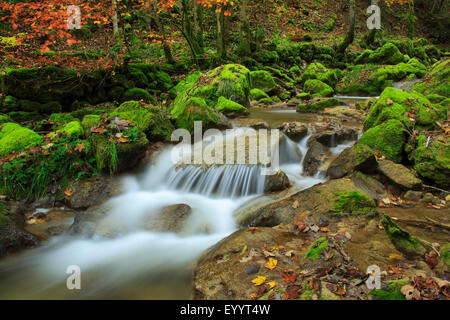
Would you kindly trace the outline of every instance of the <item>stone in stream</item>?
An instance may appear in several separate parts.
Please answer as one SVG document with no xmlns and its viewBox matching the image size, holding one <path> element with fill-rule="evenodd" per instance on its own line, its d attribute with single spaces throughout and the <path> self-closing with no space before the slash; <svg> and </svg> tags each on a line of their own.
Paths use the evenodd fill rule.
<svg viewBox="0 0 450 320">
<path fill-rule="evenodd" d="M 308 133 L 308 127 L 305 125 L 299 122 L 285 122 L 278 127 L 278 129 L 291 139 L 297 142 L 304 138 Z"/>
<path fill-rule="evenodd" d="M 403 165 L 395 163 L 389 160 L 378 161 L 378 170 L 386 177 L 392 182 L 401 187 L 405 189 L 409 189 L 416 190 L 420 189 L 422 185 L 422 181 L 414 175 L 414 173 Z"/>
<path fill-rule="evenodd" d="M 275 174 L 266 176 L 266 178 L 264 188 L 264 192 L 270 192 L 281 191 L 286 189 L 290 187 L 290 182 L 288 178 L 284 172 L 280 170 Z"/>
<path fill-rule="evenodd" d="M 344 128 L 334 131 L 330 130 L 322 131 L 311 136 L 308 140 L 308 146 L 315 140 L 321 143 L 325 146 L 330 147 L 336 147 L 340 143 L 347 141 L 353 141 L 357 139 L 358 133 L 356 129 L 352 128 Z"/>
<path fill-rule="evenodd" d="M 40 241 L 37 237 L 26 231 L 18 227 L 9 216 L 9 214 L 0 214 L 0 258 L 8 254 L 12 254 L 24 249 L 34 247 L 40 243 Z"/>
<path fill-rule="evenodd" d="M 362 171 L 367 173 L 375 171 L 377 166 L 377 162 L 373 152 L 368 146 L 362 145 L 356 145 L 351 147 L 344 150 L 330 165 L 327 170 L 327 176 L 333 179 L 341 178 L 347 175 L 356 170 Z"/>
<path fill-rule="evenodd" d="M 304 159 L 303 166 L 303 172 L 308 176 L 314 176 L 319 170 L 320 166 L 324 163 L 326 159 L 329 154 L 329 149 L 321 143 L 317 141 L 313 141 L 309 147 Z"/>
<path fill-rule="evenodd" d="M 157 232 L 173 232 L 177 233 L 181 232 L 184 225 L 186 221 L 192 213 L 192 208 L 185 204 L 177 204 L 162 208 L 149 216 L 144 223 L 144 228 L 147 230 Z"/>
</svg>

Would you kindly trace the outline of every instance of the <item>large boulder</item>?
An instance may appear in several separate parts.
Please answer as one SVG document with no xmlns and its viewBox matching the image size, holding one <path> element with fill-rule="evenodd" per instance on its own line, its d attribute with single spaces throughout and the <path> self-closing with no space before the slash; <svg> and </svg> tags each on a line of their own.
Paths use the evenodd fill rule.
<svg viewBox="0 0 450 320">
<path fill-rule="evenodd" d="M 318 112 L 330 107 L 336 106 L 340 105 L 340 103 L 337 99 L 333 98 L 316 98 L 311 100 L 307 101 L 307 103 L 298 105 L 296 109 L 297 112 Z"/>
<path fill-rule="evenodd" d="M 450 138 L 441 136 L 431 139 L 428 144 L 427 139 L 424 135 L 420 135 L 417 143 L 417 147 L 413 153 L 414 164 L 414 168 L 421 177 L 435 184 L 445 188 L 450 186 Z"/>
<path fill-rule="evenodd" d="M 165 207 L 153 213 L 148 217 L 144 223 L 144 229 L 155 232 L 173 232 L 177 233 L 181 232 L 184 226 L 186 221 L 192 213 L 192 208 L 185 204 L 178 204 Z"/>
<path fill-rule="evenodd" d="M 421 188 L 422 184 L 421 180 L 416 177 L 413 172 L 404 166 L 400 164 L 395 163 L 389 160 L 378 161 L 378 169 L 380 173 L 381 173 L 396 185 L 408 190 L 412 189 L 413 190 L 417 190 Z"/>
<path fill-rule="evenodd" d="M 359 144 L 352 147 L 345 149 L 330 165 L 327 170 L 327 176 L 332 179 L 336 179 L 341 178 L 351 173 L 356 170 L 364 172 L 374 172 L 377 166 L 377 162 L 373 152 L 370 148 L 364 145 Z"/>
<path fill-rule="evenodd" d="M 397 64 L 405 61 L 405 57 L 395 45 L 391 43 L 386 43 L 383 47 L 379 48 L 375 51 L 370 54 L 368 58 L 370 62 L 380 64 Z"/>
<path fill-rule="evenodd" d="M 334 92 L 333 88 L 321 81 L 316 79 L 310 79 L 305 82 L 303 90 L 306 92 L 310 93 L 313 98 L 316 97 L 328 97 L 333 96 Z"/>
<path fill-rule="evenodd" d="M 136 101 L 127 101 L 120 105 L 110 116 L 118 116 L 120 119 L 131 120 L 133 124 L 137 125 L 139 129 L 146 133 L 147 137 L 153 140 L 170 140 L 171 134 L 175 129 L 164 109 L 157 107 L 140 103 Z"/>
<path fill-rule="evenodd" d="M 302 76 L 300 81 L 305 84 L 309 80 L 316 79 L 328 85 L 333 89 L 336 85 L 340 76 L 340 71 L 336 70 L 330 70 L 320 63 L 311 63 L 305 71 Z"/>
<path fill-rule="evenodd" d="M 434 105 L 424 96 L 422 94 L 414 92 L 406 92 L 390 87 L 385 89 L 376 103 L 371 108 L 368 116 L 364 124 L 366 129 L 372 128 L 383 123 L 388 120 L 395 119 L 401 121 L 409 127 L 415 126 L 417 128 L 421 128 L 428 129 L 433 127 L 435 122 L 438 120 L 447 118 L 447 112 L 446 108 L 438 104 Z"/>
<path fill-rule="evenodd" d="M 406 141 L 406 130 L 403 124 L 398 120 L 393 119 L 367 130 L 360 138 L 359 143 L 366 145 L 390 159 L 396 162 L 401 162 L 403 158 L 403 152 Z"/>
<path fill-rule="evenodd" d="M 249 113 L 247 108 L 238 103 L 221 96 L 219 99 L 215 109 L 228 117 L 233 117 L 241 115 L 245 115 Z"/>
<path fill-rule="evenodd" d="M 27 128 L 22 127 L 15 123 L 5 123 L 0 126 L 0 156 L 5 155 L 13 151 L 17 151 L 27 147 L 29 147 L 39 142 L 42 137 L 38 134 L 31 130 Z"/>
<path fill-rule="evenodd" d="M 276 174 L 266 176 L 264 188 L 264 192 L 270 192 L 281 191 L 286 189 L 290 187 L 290 182 L 287 176 L 283 171 L 279 170 Z"/>
<path fill-rule="evenodd" d="M 412 89 L 425 95 L 433 94 L 437 94 L 445 97 L 450 98 L 450 60 L 448 58 L 436 63 L 422 81 L 414 85 Z"/>
<path fill-rule="evenodd" d="M 272 76 L 270 72 L 262 70 L 257 70 L 259 71 L 252 71 L 250 74 L 251 84 L 251 88 L 254 89 L 259 89 L 266 93 L 267 94 L 272 94 L 276 93 L 278 86 Z"/>
<path fill-rule="evenodd" d="M 308 133 L 308 127 L 305 125 L 299 122 L 286 122 L 281 124 L 278 128 L 278 129 L 291 139 L 297 142 L 304 138 Z"/>
<path fill-rule="evenodd" d="M 193 122 L 197 120 L 202 121 L 204 129 L 220 126 L 221 122 L 220 114 L 215 108 L 221 96 L 227 99 L 240 104 L 246 108 L 249 104 L 250 80 L 250 71 L 243 66 L 236 64 L 228 64 L 219 67 L 204 74 L 194 73 L 178 84 L 173 90 L 177 95 L 170 109 L 170 112 L 176 121 L 178 127 L 185 128 L 189 130 L 193 130 Z"/>
<path fill-rule="evenodd" d="M 330 150 L 321 143 L 317 141 L 313 141 L 310 145 L 305 157 L 303 164 L 303 173 L 309 176 L 314 176 L 318 172 L 320 167 L 325 161 Z"/>
</svg>

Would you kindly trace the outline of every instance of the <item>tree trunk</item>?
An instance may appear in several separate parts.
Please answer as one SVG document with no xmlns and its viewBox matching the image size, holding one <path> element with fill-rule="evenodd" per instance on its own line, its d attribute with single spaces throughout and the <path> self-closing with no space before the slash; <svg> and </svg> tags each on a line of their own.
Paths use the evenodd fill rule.
<svg viewBox="0 0 450 320">
<path fill-rule="evenodd" d="M 374 42 L 377 30 L 378 29 L 374 28 L 370 30 L 366 38 L 366 45 L 369 46 Z M 371 6 L 374 5 L 378 5 L 378 0 L 371 0 Z"/>
<path fill-rule="evenodd" d="M 153 17 L 154 17 L 157 28 L 157 32 L 161 35 L 162 39 L 162 43 L 164 54 L 166 59 L 169 64 L 173 64 L 175 63 L 175 59 L 173 57 L 170 47 L 168 43 L 167 38 L 164 27 L 159 16 L 157 9 L 154 3 L 150 3 L 150 2 L 151 1 L 147 0 L 146 3 L 147 8 L 152 12 Z"/>
<path fill-rule="evenodd" d="M 204 50 L 203 27 L 203 10 L 202 6 L 197 3 L 197 0 L 192 0 L 194 5 L 194 10 L 193 8 L 194 16 L 194 37 L 199 49 L 199 54 L 203 54 Z"/>
<path fill-rule="evenodd" d="M 415 18 L 414 0 L 410 0 L 408 4 L 409 5 L 408 20 L 408 36 L 411 40 L 412 39 L 414 38 L 415 30 L 415 24 L 416 16 Z"/>
<path fill-rule="evenodd" d="M 239 52 L 243 55 L 248 57 L 251 53 L 251 37 L 249 17 L 248 8 L 249 0 L 242 0 L 240 14 L 240 47 Z"/>
<path fill-rule="evenodd" d="M 224 20 L 224 15 L 223 8 L 220 12 L 216 12 L 217 28 L 217 51 L 218 57 L 222 59 L 226 57 L 225 39 Z"/>
<path fill-rule="evenodd" d="M 356 15 L 355 14 L 355 0 L 349 0 L 350 7 L 349 10 L 349 26 L 344 40 L 338 47 L 336 51 L 339 54 L 344 54 L 348 46 L 353 43 L 355 36 Z"/>
<path fill-rule="evenodd" d="M 117 0 L 112 0 L 112 13 L 113 31 L 113 35 L 115 36 L 117 35 L 119 31 L 118 27 L 118 23 L 117 6 Z"/>
</svg>

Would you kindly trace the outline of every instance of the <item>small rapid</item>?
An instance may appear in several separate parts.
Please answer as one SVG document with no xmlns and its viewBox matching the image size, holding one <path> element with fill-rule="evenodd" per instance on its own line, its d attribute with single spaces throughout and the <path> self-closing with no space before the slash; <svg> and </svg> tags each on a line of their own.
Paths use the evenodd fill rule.
<svg viewBox="0 0 450 320">
<path fill-rule="evenodd" d="M 97 224 L 96 230 L 107 230 L 108 232 L 98 232 L 91 238 L 64 235 L 55 237 L 42 246 L 8 258 L 0 262 L 0 299 L 188 299 L 190 292 L 190 273 L 198 257 L 207 249 L 236 230 L 233 213 L 247 201 L 263 194 L 265 177 L 260 174 L 258 166 L 234 165 L 212 166 L 205 170 L 193 165 L 178 169 L 171 159 L 174 146 L 167 146 L 142 174 L 129 175 L 122 178 L 124 193 L 109 200 L 105 205 L 107 212 Z M 302 173 L 303 159 L 307 149 L 307 136 L 297 144 L 286 137 L 280 148 L 280 167 L 297 188 L 304 189 L 326 179 L 315 177 L 304 177 Z M 158 232 L 150 231 L 144 227 L 162 208 L 180 204 L 188 205 L 192 210 L 179 232 Z M 81 271 L 81 290 L 67 290 L 67 266 L 77 265 Z"/>
</svg>

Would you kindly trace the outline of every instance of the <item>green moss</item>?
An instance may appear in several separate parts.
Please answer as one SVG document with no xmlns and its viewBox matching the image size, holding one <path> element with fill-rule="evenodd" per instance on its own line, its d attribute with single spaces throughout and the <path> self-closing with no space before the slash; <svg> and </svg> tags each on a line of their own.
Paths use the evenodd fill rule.
<svg viewBox="0 0 450 320">
<path fill-rule="evenodd" d="M 450 186 L 449 176 L 450 176 L 450 138 L 445 138 L 435 139 L 431 140 L 427 148 L 427 138 L 421 134 L 418 139 L 416 150 L 413 152 L 414 164 L 414 168 L 420 176 L 430 181 L 435 184 L 445 188 L 446 187 Z"/>
<path fill-rule="evenodd" d="M 371 107 L 369 115 L 366 119 L 364 125 L 366 129 L 371 128 L 391 119 L 396 119 L 402 122 L 409 127 L 412 127 L 414 123 L 423 128 L 432 128 L 436 120 L 445 119 L 447 118 L 447 110 L 438 105 L 434 105 L 425 97 L 421 94 L 416 92 L 406 92 L 389 87 L 384 90 L 377 102 Z M 413 107 L 416 115 L 413 121 L 405 114 L 411 112 Z"/>
<path fill-rule="evenodd" d="M 3 123 L 9 122 L 11 121 L 8 115 L 0 115 L 0 125 Z"/>
<path fill-rule="evenodd" d="M 16 112 L 11 112 L 9 113 L 9 117 L 13 120 L 17 122 L 21 122 L 39 121 L 43 119 L 45 117 L 44 116 L 37 112 L 32 112 L 18 111 Z"/>
<path fill-rule="evenodd" d="M 403 157 L 402 153 L 406 140 L 405 130 L 403 124 L 398 120 L 390 120 L 366 131 L 361 137 L 359 141 L 360 144 L 364 144 L 379 152 L 387 158 L 397 162 L 401 162 Z"/>
<path fill-rule="evenodd" d="M 422 81 L 414 85 L 411 89 L 426 95 L 433 94 L 437 94 L 445 97 L 450 98 L 450 59 L 446 59 L 436 63 Z"/>
<path fill-rule="evenodd" d="M 79 121 L 74 121 L 67 123 L 63 128 L 57 131 L 58 132 L 65 132 L 67 136 L 74 138 L 77 138 L 83 136 L 84 130 Z"/>
<path fill-rule="evenodd" d="M 375 213 L 376 209 L 375 202 L 371 199 L 367 197 L 356 191 L 349 192 L 343 192 L 335 193 L 334 204 L 334 212 L 340 215 L 344 215 L 348 214 L 353 215 L 370 215 Z"/>
<path fill-rule="evenodd" d="M 253 54 L 254 59 L 262 63 L 276 63 L 278 62 L 280 58 L 277 52 L 275 51 L 260 51 Z"/>
<path fill-rule="evenodd" d="M 3 103 L 3 107 L 6 112 L 15 111 L 20 109 L 19 100 L 12 96 L 6 96 L 4 101 Z"/>
<path fill-rule="evenodd" d="M 328 240 L 326 237 L 321 237 L 316 240 L 307 248 L 305 257 L 309 259 L 315 260 L 319 259 L 323 249 L 324 249 L 328 252 L 329 251 Z"/>
<path fill-rule="evenodd" d="M 395 247 L 408 258 L 416 258 L 422 256 L 426 252 L 426 248 L 424 244 L 419 240 L 411 235 L 407 232 L 395 224 L 392 220 L 390 216 L 384 215 L 380 223 L 384 228 L 387 235 Z"/>
<path fill-rule="evenodd" d="M 250 74 L 251 84 L 251 88 L 254 89 L 256 88 L 261 90 L 265 92 L 266 93 L 274 93 L 278 87 L 269 71 L 260 70 L 258 71 L 252 71 Z"/>
<path fill-rule="evenodd" d="M 377 297 L 377 300 L 405 300 L 405 297 L 401 292 L 402 287 L 406 285 L 410 285 L 410 281 L 407 277 L 406 279 L 396 280 L 388 284 L 388 288 L 387 290 L 381 289 L 374 289 L 374 290 L 370 292 L 370 294 Z"/>
<path fill-rule="evenodd" d="M 318 99 L 312 100 L 306 104 L 300 104 L 297 108 L 297 112 L 317 112 L 329 107 L 335 106 L 339 105 L 339 101 L 337 99 L 333 98 L 330 98 L 326 99 Z"/>
<path fill-rule="evenodd" d="M 58 124 L 66 124 L 75 120 L 75 116 L 74 118 L 71 114 L 65 113 L 54 113 L 50 115 L 49 120 L 49 121 L 54 122 Z"/>
<path fill-rule="evenodd" d="M 441 251 L 442 261 L 449 266 L 450 266 L 450 243 L 449 243 L 442 246 Z"/>
<path fill-rule="evenodd" d="M 323 82 L 319 80 L 315 79 L 310 79 L 305 82 L 303 90 L 308 93 L 312 94 L 312 97 L 328 97 L 333 96 L 334 92 L 334 91 L 330 86 Z"/>
<path fill-rule="evenodd" d="M 197 97 L 192 97 L 184 103 L 178 106 L 172 110 L 172 114 L 176 121 L 178 127 L 187 129 L 193 133 L 194 123 L 196 121 L 202 121 L 203 128 L 214 127 L 219 121 L 219 115 L 212 110 L 206 103 L 204 99 Z"/>
<path fill-rule="evenodd" d="M 259 89 L 255 88 L 256 89 L 251 89 L 250 92 L 249 96 L 251 100 L 256 100 L 258 101 L 265 98 L 268 99 L 266 98 L 270 99 L 270 97 L 263 91 Z"/>
<path fill-rule="evenodd" d="M 0 228 L 3 224 L 4 225 L 10 222 L 10 219 L 4 214 L 0 213 Z"/>
<path fill-rule="evenodd" d="M 85 136 L 89 136 L 91 133 L 90 129 L 98 125 L 101 121 L 101 117 L 98 115 L 85 115 L 83 119 L 81 124 L 83 128 Z"/>
<path fill-rule="evenodd" d="M 131 88 L 133 89 L 128 89 L 123 95 L 123 100 L 126 101 L 133 100 L 137 101 L 142 100 L 147 103 L 156 103 L 156 101 L 154 97 L 149 94 L 149 92 L 144 89 L 136 88 Z"/>
<path fill-rule="evenodd" d="M 384 79 L 389 80 L 399 81 L 404 79 L 407 77 L 418 76 L 416 77 L 422 78 L 426 73 L 427 68 L 415 58 L 408 60 L 408 63 L 400 63 L 396 65 L 385 66 L 385 67 L 378 70 L 376 72 L 373 76 L 380 80 Z"/>
<path fill-rule="evenodd" d="M 111 116 L 117 116 L 121 119 L 131 120 L 138 128 L 147 134 L 149 138 L 156 139 L 162 139 L 169 140 L 174 128 L 170 120 L 164 110 L 158 107 L 142 105 L 142 104 L 136 101 L 127 101 L 120 105 L 115 111 L 111 113 Z"/>
<path fill-rule="evenodd" d="M 0 157 L 13 151 L 17 151 L 27 147 L 29 147 L 39 142 L 42 137 L 33 131 L 29 129 L 20 126 L 20 125 L 13 123 L 6 123 L 1 126 L 0 137 Z"/>
<path fill-rule="evenodd" d="M 301 78 L 301 82 L 304 83 L 308 80 L 312 79 L 316 79 L 321 81 L 325 83 L 334 88 L 338 82 L 340 75 L 340 71 L 330 70 L 324 66 L 320 63 L 311 63 L 305 71 Z"/>
<path fill-rule="evenodd" d="M 374 52 L 369 55 L 369 60 L 371 63 L 386 64 L 397 64 L 401 62 L 404 62 L 404 56 L 400 51 L 395 45 L 391 43 L 386 43 L 383 47 L 379 48 Z"/>
<path fill-rule="evenodd" d="M 392 79 L 388 79 L 384 76 L 377 76 L 377 72 L 379 72 L 379 66 L 372 64 L 366 64 L 362 65 L 358 65 L 348 68 L 339 82 L 336 89 L 338 92 L 351 95 L 377 95 L 380 93 L 394 81 Z"/>
<path fill-rule="evenodd" d="M 223 113 L 223 114 L 228 115 L 246 114 L 248 113 L 248 109 L 238 103 L 235 102 L 225 98 L 226 97 L 220 97 L 216 106 L 216 110 Z"/>
<path fill-rule="evenodd" d="M 108 91 L 108 99 L 112 101 L 121 101 L 124 94 L 125 90 L 124 88 L 119 86 L 115 86 Z"/>
</svg>

